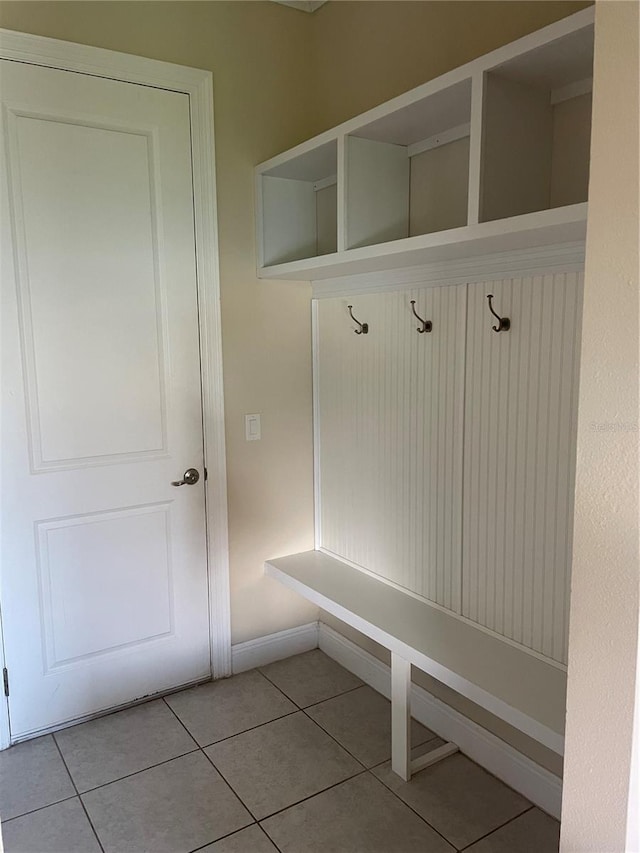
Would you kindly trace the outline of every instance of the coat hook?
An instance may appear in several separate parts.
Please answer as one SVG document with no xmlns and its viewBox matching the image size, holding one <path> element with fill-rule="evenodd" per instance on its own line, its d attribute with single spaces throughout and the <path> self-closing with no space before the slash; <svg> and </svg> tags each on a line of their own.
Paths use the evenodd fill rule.
<svg viewBox="0 0 640 853">
<path fill-rule="evenodd" d="M 417 332 L 421 334 L 427 332 L 431 332 L 433 327 L 432 321 L 428 320 L 425 320 L 418 315 L 415 309 L 416 300 L 411 300 L 410 302 L 414 316 L 421 322 L 422 326 L 417 328 Z"/>
<path fill-rule="evenodd" d="M 492 304 L 493 294 L 487 295 L 489 309 L 493 315 L 499 322 L 497 326 L 492 326 L 492 328 L 495 332 L 508 331 L 510 328 L 510 319 L 505 317 L 501 317 L 493 310 Z"/>
<path fill-rule="evenodd" d="M 360 328 L 355 330 L 355 334 L 361 335 L 362 334 L 368 334 L 369 328 L 367 323 L 362 323 L 355 318 L 352 312 L 353 305 L 347 305 L 349 312 L 352 319 Z"/>
</svg>

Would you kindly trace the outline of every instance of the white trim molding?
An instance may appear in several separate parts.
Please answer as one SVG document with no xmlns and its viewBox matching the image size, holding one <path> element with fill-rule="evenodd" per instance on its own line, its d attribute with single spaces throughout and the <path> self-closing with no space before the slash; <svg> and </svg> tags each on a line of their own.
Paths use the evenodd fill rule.
<svg viewBox="0 0 640 853">
<path fill-rule="evenodd" d="M 238 644 L 232 645 L 232 666 L 234 675 L 283 659 L 312 650 L 318 647 L 318 638 L 319 622 L 314 622 L 297 627 L 288 629 Z"/>
<path fill-rule="evenodd" d="M 211 72 L 146 58 L 0 28 L 0 58 L 97 76 L 184 93 L 190 98 L 194 208 L 205 455 L 208 476 L 206 484 L 206 502 L 210 627 L 210 648 L 212 673 L 215 678 L 231 675 L 231 648 L 228 532 L 221 332 L 219 259 L 215 169 L 213 87 Z M 9 743 L 8 719 L 3 709 L 0 719 L 0 749 Z"/>
<path fill-rule="evenodd" d="M 499 278 L 532 276 L 548 272 L 580 272 L 584 271 L 585 246 L 584 241 L 575 242 L 455 259 L 416 266 L 312 281 L 312 299 L 319 299 L 412 289 L 422 285 L 431 287 L 456 285 L 472 282 L 491 281 Z"/>
<path fill-rule="evenodd" d="M 8 697 L 5 696 L 0 704 L 0 750 L 7 749 L 11 744 L 10 729 L 9 708 Z M 6 665 L 5 659 L 4 642 L 4 636 L 2 632 L 2 612 L 0 606 L 0 668 L 4 669 Z M 2 839 L 0 830 L 0 851 L 2 851 Z"/>
<path fill-rule="evenodd" d="M 561 807 L 562 783 L 561 779 L 534 762 L 496 736 L 433 696 L 428 692 L 414 683 L 411 694 L 411 711 L 413 717 L 446 741 L 454 742 L 463 753 L 548 813 L 559 819 Z M 319 622 L 319 649 L 387 698 L 391 698 L 391 668 L 328 626 Z"/>
</svg>

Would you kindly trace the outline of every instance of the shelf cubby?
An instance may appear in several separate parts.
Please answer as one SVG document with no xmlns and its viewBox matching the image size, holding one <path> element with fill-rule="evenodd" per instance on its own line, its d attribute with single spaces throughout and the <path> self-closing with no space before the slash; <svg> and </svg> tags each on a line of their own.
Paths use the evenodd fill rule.
<svg viewBox="0 0 640 853">
<path fill-rule="evenodd" d="M 593 28 L 585 28 L 522 54 L 486 72 L 484 78 L 480 221 L 485 222 L 585 202 L 588 192 L 593 42 Z"/>
<path fill-rule="evenodd" d="M 436 92 L 397 111 L 367 124 L 346 136 L 346 248 L 351 249 L 467 225 L 468 219 L 469 143 L 472 87 L 470 77 Z"/>
<path fill-rule="evenodd" d="M 325 255 L 337 251 L 337 141 L 332 141 L 275 166 L 258 176 L 257 192 L 261 200 L 262 215 L 259 220 L 258 237 L 262 244 L 263 260 L 265 266 Z"/>
</svg>

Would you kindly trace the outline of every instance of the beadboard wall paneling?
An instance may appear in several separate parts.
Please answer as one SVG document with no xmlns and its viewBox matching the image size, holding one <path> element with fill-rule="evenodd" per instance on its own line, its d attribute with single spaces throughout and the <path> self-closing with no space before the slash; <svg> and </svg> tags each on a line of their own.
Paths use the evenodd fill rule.
<svg viewBox="0 0 640 853">
<path fill-rule="evenodd" d="M 558 662 L 566 663 L 567 654 L 579 353 L 583 274 L 568 273 L 472 284 L 468 291 L 466 379 L 465 400 L 462 615 Z M 495 311 L 511 319 L 511 331 L 496 333 L 490 328 L 496 322 L 489 312 L 486 295 L 493 293 Z"/>
<path fill-rule="evenodd" d="M 418 288 L 409 291 L 320 300 L 316 305 L 316 433 L 320 531 L 319 546 L 459 614 L 461 601 L 462 468 L 466 285 L 447 287 Z M 433 332 L 418 335 L 419 322 L 412 315 L 410 301 L 414 298 L 418 314 L 433 321 Z M 356 335 L 347 307 L 352 301 L 354 316 L 370 325 L 368 335 Z"/>
</svg>

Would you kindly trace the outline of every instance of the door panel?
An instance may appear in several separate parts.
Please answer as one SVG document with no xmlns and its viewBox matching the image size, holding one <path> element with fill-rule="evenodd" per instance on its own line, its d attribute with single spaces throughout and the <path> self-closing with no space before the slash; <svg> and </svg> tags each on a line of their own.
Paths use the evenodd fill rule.
<svg viewBox="0 0 640 853">
<path fill-rule="evenodd" d="M 163 351 L 156 206 L 154 200 L 153 135 L 130 126 L 126 131 L 80 125 L 74 116 L 52 118 L 6 110 L 12 151 L 10 173 L 17 205 L 16 228 L 26 236 L 21 250 L 28 275 L 20 278 L 21 331 L 25 348 L 33 470 L 64 464 L 74 468 L 81 460 L 109 457 L 123 453 L 164 451 L 166 438 Z"/>
<path fill-rule="evenodd" d="M 203 470 L 203 453 L 188 95 L 3 60 L 2 88 L 6 183 L 2 188 L 2 363 L 3 411 L 2 454 L 2 597 L 6 655 L 11 680 L 10 717 L 13 738 L 210 675 L 203 476 L 197 486 L 171 487 L 188 466 Z"/>
<path fill-rule="evenodd" d="M 169 534 L 169 505 L 165 504 L 37 523 L 37 554 L 42 596 L 42 629 L 45 640 L 47 671 L 94 656 L 108 654 L 120 648 L 170 635 L 173 630 L 173 602 Z M 139 608 L 140 601 L 145 601 L 145 607 Z"/>
</svg>

